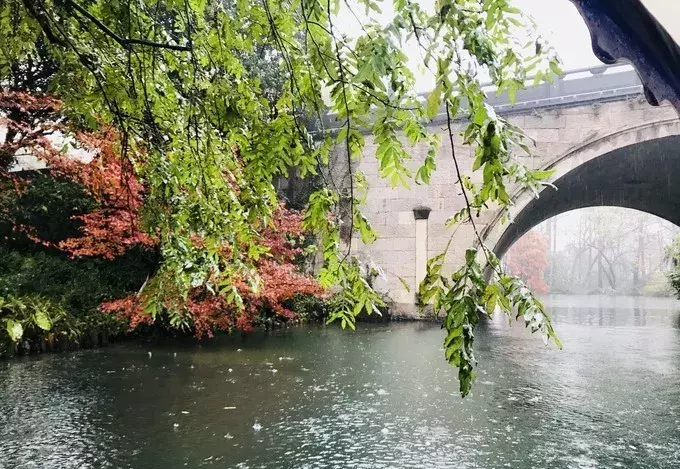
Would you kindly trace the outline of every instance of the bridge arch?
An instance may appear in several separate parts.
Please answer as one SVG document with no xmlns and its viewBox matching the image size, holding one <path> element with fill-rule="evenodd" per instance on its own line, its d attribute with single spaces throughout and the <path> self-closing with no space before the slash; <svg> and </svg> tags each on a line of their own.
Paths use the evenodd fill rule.
<svg viewBox="0 0 680 469">
<path fill-rule="evenodd" d="M 606 135 L 593 138 L 571 149 L 544 165 L 542 169 L 555 170 L 552 181 L 557 188 L 544 187 L 536 198 L 528 191 L 519 191 L 513 195 L 514 204 L 511 208 L 513 223 L 505 224 L 501 222 L 501 213 L 497 214 L 482 232 L 482 239 L 499 257 L 503 256 L 514 242 L 539 223 L 562 213 L 576 209 L 597 206 L 614 206 L 635 209 L 658 216 L 680 226 L 680 120 L 675 118 L 646 123 L 638 126 L 621 129 Z"/>
</svg>

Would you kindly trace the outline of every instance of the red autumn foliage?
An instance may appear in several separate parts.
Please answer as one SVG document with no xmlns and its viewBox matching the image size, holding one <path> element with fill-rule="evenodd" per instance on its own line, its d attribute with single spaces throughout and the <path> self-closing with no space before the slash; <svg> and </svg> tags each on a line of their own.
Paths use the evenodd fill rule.
<svg viewBox="0 0 680 469">
<path fill-rule="evenodd" d="M 548 260 L 547 256 L 548 248 L 548 243 L 544 236 L 534 229 L 520 238 L 508 251 L 504 259 L 508 269 L 511 273 L 521 278 L 530 289 L 537 293 L 547 293 L 549 288 L 544 279 L 545 273 L 548 266 Z"/>
<path fill-rule="evenodd" d="M 98 203 L 99 208 L 92 212 L 76 217 L 82 224 L 83 236 L 65 240 L 54 246 L 73 256 L 96 256 L 112 260 L 134 245 L 153 246 L 154 242 L 148 235 L 139 229 L 139 212 L 143 199 L 143 189 L 136 177 L 128 160 L 120 157 L 116 147 L 117 135 L 113 129 L 106 128 L 97 133 L 78 132 L 71 142 L 62 142 L 58 147 L 55 141 L 62 140 L 68 129 L 60 112 L 61 104 L 56 98 L 46 95 L 37 96 L 21 92 L 0 92 L 0 110 L 4 116 L 0 120 L 0 125 L 7 129 L 4 141 L 0 143 L 0 171 L 12 181 L 16 191 L 22 191 L 25 182 L 7 172 L 14 162 L 17 154 L 31 154 L 46 164 L 51 175 L 68 178 L 80 184 L 88 195 Z M 15 231 L 23 232 L 27 237 L 37 243 L 52 246 L 50 242 L 40 239 L 30 226 L 16 225 Z M 81 154 L 81 159 L 63 151 L 63 146 L 75 143 Z"/>
<path fill-rule="evenodd" d="M 77 137 L 80 146 L 93 155 L 92 161 L 86 163 L 60 154 L 49 161 L 51 171 L 55 174 L 68 177 L 81 184 L 89 195 L 98 202 L 100 208 L 92 212 L 76 217 L 81 223 L 83 236 L 62 241 L 58 247 L 74 256 L 95 256 L 112 259 L 122 254 L 131 247 L 138 245 L 149 247 L 156 245 L 153 238 L 140 229 L 139 212 L 143 202 L 143 188 L 129 164 L 120 157 L 115 147 L 117 136 L 113 130 L 108 129 L 96 135 L 83 133 L 79 133 Z"/>
<path fill-rule="evenodd" d="M 34 155 L 40 158 L 48 158 L 58 153 L 48 137 L 62 128 L 62 119 L 60 115 L 61 103 L 54 97 L 47 95 L 39 95 L 15 91 L 0 91 L 0 127 L 4 127 L 6 131 L 4 141 L 0 142 L 0 173 L 4 173 L 15 161 L 15 154 L 27 149 Z"/>
<path fill-rule="evenodd" d="M 158 241 L 140 228 L 140 212 L 144 197 L 144 187 L 137 178 L 127 158 L 122 158 L 117 145 L 118 137 L 114 129 L 105 129 L 97 133 L 78 133 L 75 138 L 78 147 L 87 151 L 90 161 L 75 158 L 56 149 L 49 136 L 54 132 L 65 130 L 58 100 L 48 96 L 37 97 L 26 93 L 0 92 L 0 109 L 6 116 L 0 123 L 13 131 L 8 133 L 4 143 L 0 143 L 0 171 L 15 181 L 15 190 L 21 190 L 21 182 L 5 171 L 13 162 L 18 150 L 26 151 L 46 162 L 51 175 L 68 178 L 80 184 L 88 195 L 98 203 L 98 209 L 75 218 L 82 222 L 81 235 L 60 242 L 54 246 L 73 257 L 97 257 L 113 259 L 135 246 L 154 248 Z M 236 280 L 233 285 L 243 300 L 243 308 L 237 308 L 223 296 L 215 295 L 205 287 L 194 288 L 183 307 L 190 317 L 196 337 L 211 336 L 216 331 L 236 329 L 246 331 L 251 330 L 262 312 L 267 311 L 282 319 L 292 319 L 296 314 L 283 305 L 298 294 L 319 296 L 324 293 L 314 279 L 298 271 L 293 261 L 302 251 L 295 244 L 303 235 L 301 215 L 281 205 L 275 213 L 272 225 L 263 229 L 262 244 L 269 251 L 255 261 L 260 288 L 254 292 L 246 279 Z M 144 293 L 103 303 L 100 308 L 127 320 L 131 330 L 142 324 L 150 324 L 153 320 L 144 310 Z M 52 244 L 39 238 L 31 227 L 15 226 L 15 230 L 24 232 L 33 241 L 46 245 Z M 194 245 L 200 247 L 203 242 L 197 234 L 193 239 Z M 229 246 L 224 246 L 224 253 L 228 258 Z"/>
<path fill-rule="evenodd" d="M 236 329 L 244 331 L 251 331 L 262 311 L 268 311 L 280 319 L 289 320 L 295 318 L 295 313 L 284 305 L 298 294 L 320 296 L 325 294 L 315 279 L 298 271 L 292 261 L 302 251 L 292 243 L 303 235 L 301 216 L 298 212 L 288 209 L 281 205 L 275 214 L 274 225 L 265 230 L 262 244 L 270 249 L 268 253 L 255 262 L 261 287 L 255 292 L 244 279 L 235 281 L 234 285 L 243 302 L 243 308 L 239 309 L 225 297 L 213 294 L 204 287 L 194 288 L 184 306 L 192 318 L 194 334 L 199 337 L 206 336 L 211 337 L 215 332 Z M 152 318 L 143 311 L 145 298 L 143 294 L 104 303 L 101 308 L 105 311 L 117 314 L 128 321 L 132 330 L 140 324 L 152 324 Z M 196 238 L 195 244 L 200 245 L 202 241 Z"/>
</svg>

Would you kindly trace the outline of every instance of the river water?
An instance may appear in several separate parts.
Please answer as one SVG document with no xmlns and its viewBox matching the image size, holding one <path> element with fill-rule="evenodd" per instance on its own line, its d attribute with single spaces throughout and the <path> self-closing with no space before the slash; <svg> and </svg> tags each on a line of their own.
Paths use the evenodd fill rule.
<svg viewBox="0 0 680 469">
<path fill-rule="evenodd" d="M 0 362 L 0 468 L 196 468 L 516 468 L 680 468 L 680 303 L 666 299 L 583 297 L 551 297 L 547 299 L 565 350 L 546 347 L 519 324 L 500 320 L 484 323 L 477 331 L 478 380 L 471 396 L 463 400 L 457 393 L 456 370 L 445 364 L 441 344 L 444 335 L 437 326 L 419 323 L 362 324 L 354 334 L 335 327 L 300 327 L 266 336 L 226 337 L 201 346 L 152 347 L 128 344 L 96 350 Z"/>
</svg>

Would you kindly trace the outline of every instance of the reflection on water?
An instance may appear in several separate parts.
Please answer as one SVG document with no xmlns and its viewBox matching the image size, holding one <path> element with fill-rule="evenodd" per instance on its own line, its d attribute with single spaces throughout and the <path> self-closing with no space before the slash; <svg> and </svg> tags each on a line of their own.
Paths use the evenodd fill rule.
<svg viewBox="0 0 680 469">
<path fill-rule="evenodd" d="M 130 345 L 0 363 L 0 468 L 176 468 L 204 466 L 226 468 L 612 468 L 678 467 L 680 463 L 680 340 L 678 303 L 672 300 L 592 297 L 551 297 L 546 299 L 566 349 L 545 348 L 538 337 L 532 337 L 522 326 L 498 319 L 479 326 L 477 348 L 481 371 L 472 396 L 462 401 L 457 393 L 456 371 L 444 363 L 441 346 L 442 334 L 438 327 L 424 324 L 362 325 L 355 334 L 333 328 L 311 327 L 285 331 L 269 337 L 228 338 L 195 348 L 149 348 Z"/>
</svg>

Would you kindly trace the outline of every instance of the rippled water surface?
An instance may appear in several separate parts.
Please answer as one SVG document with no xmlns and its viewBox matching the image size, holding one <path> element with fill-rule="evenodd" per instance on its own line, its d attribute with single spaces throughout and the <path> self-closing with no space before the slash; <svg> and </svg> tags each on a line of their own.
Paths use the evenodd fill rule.
<svg viewBox="0 0 680 469">
<path fill-rule="evenodd" d="M 520 325 L 499 321 L 483 324 L 476 335 L 480 373 L 472 396 L 463 401 L 457 394 L 456 371 L 444 363 L 441 345 L 443 334 L 437 326 L 421 324 L 362 325 L 355 334 L 333 328 L 309 327 L 284 331 L 269 337 L 227 338 L 199 347 L 156 347 L 125 345 L 90 351 L 0 362 L 0 468 L 175 468 L 194 467 L 247 468 L 613 468 L 680 468 L 680 317 L 678 303 L 671 300 L 586 297 L 555 297 L 548 299 L 565 350 L 546 347 Z"/>
</svg>

